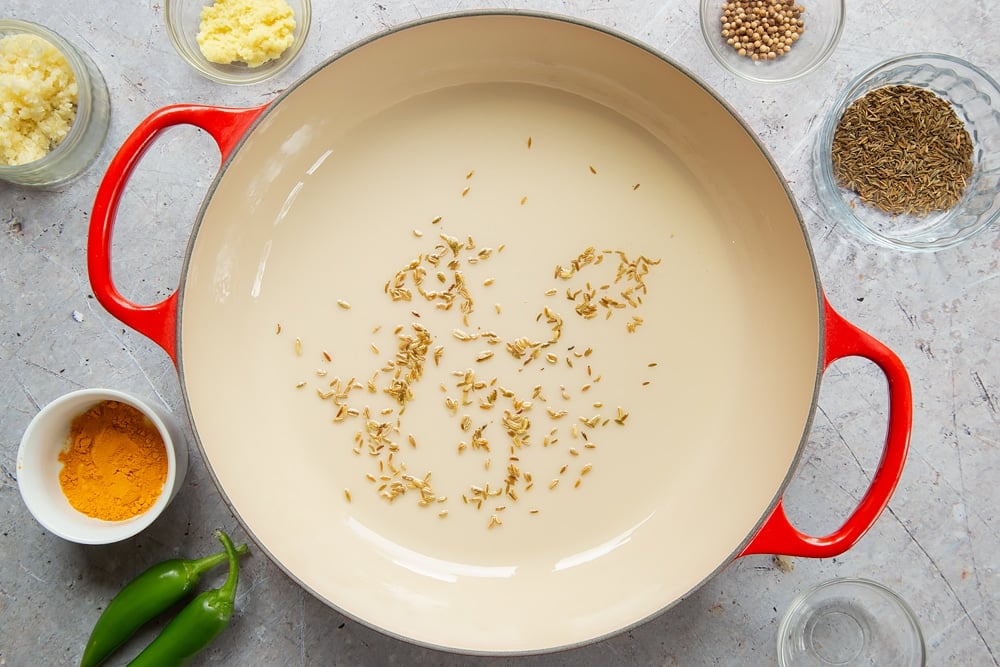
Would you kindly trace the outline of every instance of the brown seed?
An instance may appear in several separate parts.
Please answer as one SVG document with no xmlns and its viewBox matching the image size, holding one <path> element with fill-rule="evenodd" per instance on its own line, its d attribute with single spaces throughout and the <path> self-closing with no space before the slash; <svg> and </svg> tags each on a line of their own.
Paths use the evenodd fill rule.
<svg viewBox="0 0 1000 667">
<path fill-rule="evenodd" d="M 968 131 L 949 103 L 929 90 L 915 86 L 893 85 L 873 90 L 849 105 L 836 126 L 831 150 L 834 175 L 839 185 L 855 192 L 863 203 L 893 214 L 922 215 L 951 208 L 962 198 L 973 172 L 972 158 L 973 146 Z"/>
<path fill-rule="evenodd" d="M 720 18 L 720 33 L 728 45 L 736 51 L 740 57 L 747 56 L 756 61 L 771 61 L 787 52 L 788 42 L 797 40 L 804 30 L 804 7 L 795 5 L 791 0 L 728 0 L 722 7 Z M 783 47 L 781 39 L 785 39 Z"/>
</svg>

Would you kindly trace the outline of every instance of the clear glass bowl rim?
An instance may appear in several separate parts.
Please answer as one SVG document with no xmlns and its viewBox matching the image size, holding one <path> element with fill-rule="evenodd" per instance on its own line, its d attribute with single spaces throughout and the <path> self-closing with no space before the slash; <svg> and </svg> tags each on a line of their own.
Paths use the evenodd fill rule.
<svg viewBox="0 0 1000 667">
<path fill-rule="evenodd" d="M 827 61 L 836 48 L 841 38 L 846 22 L 847 0 L 837 0 L 840 7 L 836 26 L 828 42 L 809 64 L 789 75 L 782 77 L 760 77 L 733 67 L 720 53 L 714 41 L 708 11 L 711 5 L 716 4 L 719 0 L 700 0 L 699 13 L 701 31 L 708 50 L 716 61 L 726 70 L 745 79 L 759 83 L 772 84 L 782 84 L 798 79 L 814 71 Z"/>
<path fill-rule="evenodd" d="M 1000 209 L 959 234 L 943 242 L 916 244 L 878 233 L 865 224 L 855 215 L 839 193 L 841 189 L 837 183 L 832 170 L 831 146 L 835 128 L 848 104 L 857 98 L 857 92 L 865 87 L 866 82 L 877 73 L 910 63 L 942 61 L 950 67 L 969 71 L 982 78 L 991 89 L 987 92 L 995 105 L 1000 98 L 1000 84 L 990 75 L 979 67 L 959 57 L 936 52 L 915 52 L 897 56 L 881 61 L 863 71 L 853 78 L 837 96 L 825 117 L 816 138 L 813 172 L 817 181 L 817 195 L 821 203 L 836 222 L 844 222 L 854 233 L 871 242 L 890 248 L 915 251 L 934 251 L 958 245 L 988 228 L 1000 218 Z"/>
<path fill-rule="evenodd" d="M 192 0 L 165 0 L 164 5 L 164 18 L 169 38 L 175 50 L 185 62 L 203 76 L 215 82 L 230 85 L 248 85 L 262 82 L 284 71 L 298 56 L 308 36 L 312 22 L 311 15 L 311 0 L 300 0 L 301 10 L 296 17 L 296 27 L 299 32 L 294 42 L 282 56 L 280 62 L 264 64 L 248 72 L 254 72 L 245 76 L 232 76 L 222 71 L 190 50 L 178 33 L 179 28 L 175 26 L 176 6 L 181 3 Z"/>
<path fill-rule="evenodd" d="M 35 35 L 49 41 L 65 58 L 73 71 L 78 87 L 77 113 L 68 133 L 60 143 L 41 158 L 28 163 L 17 165 L 0 164 L 0 180 L 30 186 L 50 186 L 64 183 L 81 174 L 97 157 L 111 118 L 95 118 L 95 95 L 107 99 L 108 95 L 106 84 L 95 64 L 88 65 L 89 58 L 58 33 L 44 25 L 31 21 L 9 18 L 0 18 L 0 34 L 18 32 Z M 100 133 L 95 151 L 81 160 L 73 162 L 68 155 L 84 141 L 87 130 Z M 103 123 L 103 128 L 89 129 L 92 122 Z M 72 167 L 69 172 L 64 172 L 67 165 Z"/>
<path fill-rule="evenodd" d="M 777 636 L 777 654 L 779 667 L 796 667 L 785 660 L 783 648 L 786 636 L 792 624 L 807 601 L 820 592 L 826 589 L 847 584 L 871 589 L 896 605 L 909 622 L 910 628 L 913 632 L 920 650 L 920 665 L 926 665 L 926 643 L 919 623 L 916 614 L 910 605 L 894 591 L 883 584 L 872 580 L 860 577 L 840 577 L 820 582 L 796 596 L 789 605 L 779 624 Z"/>
</svg>

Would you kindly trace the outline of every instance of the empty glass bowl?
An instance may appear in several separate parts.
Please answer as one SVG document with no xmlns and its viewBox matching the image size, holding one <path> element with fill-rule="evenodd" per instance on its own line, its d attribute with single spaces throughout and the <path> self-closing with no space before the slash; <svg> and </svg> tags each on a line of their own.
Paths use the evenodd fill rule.
<svg viewBox="0 0 1000 667">
<path fill-rule="evenodd" d="M 832 219 L 863 239 L 889 248 L 917 251 L 931 251 L 954 246 L 985 230 L 1000 218 L 1000 87 L 996 81 L 976 66 L 952 56 L 932 53 L 920 53 L 893 58 L 877 65 L 862 73 L 841 92 L 821 126 L 814 148 L 813 174 L 819 199 Z M 861 202 L 854 192 L 838 185 L 833 172 L 832 148 L 835 131 L 846 109 L 855 101 L 875 89 L 894 85 L 915 86 L 929 90 L 949 103 L 968 130 L 973 146 L 973 171 L 963 196 L 951 209 L 924 215 L 890 214 Z"/>
<path fill-rule="evenodd" d="M 700 19 L 703 36 L 711 54 L 724 68 L 737 75 L 750 80 L 763 83 L 780 83 L 794 80 L 815 70 L 827 60 L 836 48 L 844 28 L 846 9 L 846 0 L 800 0 L 799 5 L 805 8 L 802 18 L 804 22 L 804 31 L 788 52 L 772 60 L 753 60 L 749 57 L 740 55 L 723 36 L 721 19 L 724 7 L 730 0 L 700 0 Z"/>
<path fill-rule="evenodd" d="M 867 666 L 920 667 L 925 664 L 925 647 L 921 631 L 913 611 L 899 596 L 881 584 L 869 580 L 844 578 L 825 582 L 799 596 L 793 601 L 781 622 L 778 633 L 778 659 L 780 667 L 844 667 Z"/>
</svg>

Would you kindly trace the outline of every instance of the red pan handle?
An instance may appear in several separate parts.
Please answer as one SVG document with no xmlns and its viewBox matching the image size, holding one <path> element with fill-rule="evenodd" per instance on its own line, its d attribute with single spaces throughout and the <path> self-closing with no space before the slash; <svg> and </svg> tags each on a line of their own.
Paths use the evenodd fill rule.
<svg viewBox="0 0 1000 667">
<path fill-rule="evenodd" d="M 804 534 L 793 526 L 788 519 L 780 499 L 759 530 L 739 556 L 754 554 L 776 554 L 822 558 L 839 555 L 852 547 L 871 527 L 887 505 L 901 475 L 908 448 L 912 423 L 912 396 L 908 374 L 898 357 L 884 345 L 848 322 L 836 313 L 824 296 L 825 324 L 825 347 L 824 370 L 833 362 L 844 357 L 857 356 L 867 358 L 879 366 L 888 381 L 889 407 L 888 429 L 883 453 L 868 490 L 853 513 L 840 528 L 827 536 L 817 537 Z"/>
<path fill-rule="evenodd" d="M 96 194 L 90 222 L 87 254 L 89 278 L 96 298 L 114 317 L 153 340 L 167 352 L 173 362 L 177 365 L 176 344 L 177 297 L 176 291 L 161 302 L 149 305 L 139 305 L 130 301 L 119 292 L 113 281 L 111 273 L 111 253 L 112 231 L 125 186 L 144 153 L 163 130 L 173 126 L 185 124 L 201 128 L 214 138 L 221 152 L 221 163 L 226 160 L 250 126 L 266 108 L 267 104 L 251 108 L 229 108 L 198 105 L 171 105 L 153 112 L 132 132 L 112 159 Z"/>
</svg>

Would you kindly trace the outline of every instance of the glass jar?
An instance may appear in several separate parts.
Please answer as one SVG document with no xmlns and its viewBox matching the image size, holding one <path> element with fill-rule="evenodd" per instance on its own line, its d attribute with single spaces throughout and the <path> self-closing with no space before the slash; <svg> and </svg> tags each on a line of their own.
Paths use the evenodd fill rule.
<svg viewBox="0 0 1000 667">
<path fill-rule="evenodd" d="M 92 59 L 57 34 L 46 28 L 30 22 L 12 19 L 0 19 L 0 39 L 10 35 L 25 34 L 34 35 L 47 41 L 65 57 L 74 74 L 78 90 L 76 112 L 68 133 L 60 143 L 39 159 L 19 165 L 0 164 L 0 180 L 22 185 L 36 186 L 53 185 L 65 182 L 83 172 L 96 158 L 102 146 L 107 133 L 110 117 L 110 104 L 108 91 L 104 78 Z"/>
</svg>

